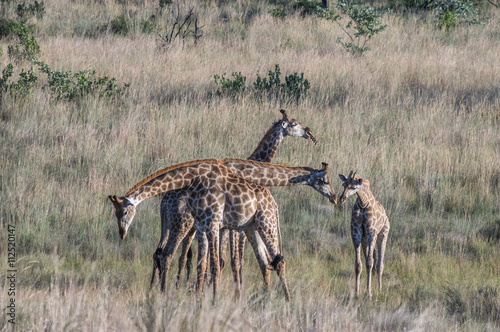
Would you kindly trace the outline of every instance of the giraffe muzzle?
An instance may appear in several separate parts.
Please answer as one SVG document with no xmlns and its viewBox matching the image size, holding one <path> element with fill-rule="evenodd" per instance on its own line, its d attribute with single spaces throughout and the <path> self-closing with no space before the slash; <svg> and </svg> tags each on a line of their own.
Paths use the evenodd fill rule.
<svg viewBox="0 0 500 332">
<path fill-rule="evenodd" d="M 306 127 L 308 128 L 305 128 L 305 133 L 303 137 L 312 141 L 315 145 L 317 144 L 317 140 L 316 139 L 313 135 L 310 129 L 310 128 Z"/>
</svg>

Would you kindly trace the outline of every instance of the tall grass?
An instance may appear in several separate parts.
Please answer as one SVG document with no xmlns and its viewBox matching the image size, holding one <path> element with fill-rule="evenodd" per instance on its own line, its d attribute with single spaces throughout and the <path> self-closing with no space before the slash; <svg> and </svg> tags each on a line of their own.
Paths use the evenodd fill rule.
<svg viewBox="0 0 500 332">
<path fill-rule="evenodd" d="M 121 14 L 136 22 L 155 14 L 160 33 L 164 27 L 155 1 L 98 2 L 74 1 L 47 1 L 44 19 L 33 22 L 43 61 L 56 70 L 95 70 L 101 76 L 116 77 L 118 81 L 132 83 L 125 96 L 113 99 L 89 96 L 73 101 L 57 100 L 40 86 L 24 99 L 5 94 L 0 105 L 0 169 L 0 215 L 2 227 L 15 223 L 19 274 L 17 282 L 18 330 L 106 330 L 111 329 L 178 330 L 261 329 L 284 330 L 494 330 L 500 327 L 498 300 L 500 285 L 498 226 L 500 207 L 500 57 L 499 17 L 495 11 L 484 25 L 459 27 L 449 33 L 441 32 L 416 14 L 403 17 L 394 14 L 383 17 L 389 29 L 371 40 L 371 49 L 363 58 L 350 57 L 334 40 L 343 33 L 333 24 L 308 17 L 291 16 L 281 21 L 267 14 L 267 3 L 241 1 L 219 5 L 194 1 L 205 33 L 197 46 L 176 44 L 167 51 L 158 47 L 157 35 L 142 33 L 135 23 L 126 35 L 114 34 L 106 25 Z M 213 305 L 209 291 L 200 304 L 188 290 L 174 290 L 171 272 L 168 294 L 147 293 L 153 253 L 160 234 L 159 199 L 151 199 L 141 206 L 128 238 L 120 242 L 108 194 L 124 194 L 130 186 L 160 167 L 198 158 L 247 157 L 279 114 L 280 107 L 311 128 L 320 143 L 316 147 L 301 139 L 286 138 L 273 162 L 280 164 L 319 167 L 322 160 L 329 163 L 335 190 L 342 191 L 337 175 L 353 170 L 371 182 L 374 195 L 387 209 L 391 226 L 387 248 L 384 289 L 371 300 L 353 298 L 354 261 L 349 226 L 353 199 L 336 208 L 306 188 L 272 188 L 280 209 L 284 251 L 293 302 L 286 305 L 275 280 L 269 299 L 261 293 L 262 283 L 253 254 L 248 249 L 245 261 L 244 292 L 240 302 L 232 303 L 233 285 L 229 271 L 224 270 L 220 295 Z M 214 97 L 213 74 L 241 72 L 250 84 L 258 72 L 264 75 L 278 63 L 283 75 L 301 71 L 312 85 L 308 95 L 298 103 L 280 104 L 277 100 L 257 99 L 248 94 L 236 99 Z M 0 69 L 8 65 L 7 46 L 16 40 L 10 38 L 1 41 Z M 7 246 L 0 245 L 0 268 L 7 272 Z M 7 303 L 7 284 L 2 280 L 0 294 L 2 306 Z M 1 330 L 12 328 L 1 315 Z M 5 7 L 4 16 L 14 15 L 14 8 Z M 99 23 L 107 29 L 87 32 Z M 6 232 L 2 231 L 1 242 L 7 244 Z"/>
</svg>

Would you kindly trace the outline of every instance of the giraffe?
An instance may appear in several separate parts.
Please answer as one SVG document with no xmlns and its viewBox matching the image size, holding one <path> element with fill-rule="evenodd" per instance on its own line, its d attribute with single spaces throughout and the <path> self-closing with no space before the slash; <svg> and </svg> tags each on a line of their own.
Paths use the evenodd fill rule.
<svg viewBox="0 0 500 332">
<path fill-rule="evenodd" d="M 303 125 L 295 119 L 289 117 L 285 109 L 281 109 L 282 119 L 273 123 L 271 127 L 266 133 L 248 159 L 263 162 L 271 162 L 280 144 L 285 137 L 302 137 L 317 144 L 317 141 L 309 128 Z M 167 192 L 164 197 L 161 203 L 161 238 L 165 237 L 168 222 L 179 223 L 183 223 L 190 222 L 191 217 L 187 209 L 186 203 L 189 198 L 189 190 L 185 188 Z M 178 270 L 176 286 L 179 286 L 180 281 L 183 269 L 187 266 L 187 279 L 189 279 L 192 253 L 190 246 L 195 236 L 195 229 L 192 229 L 183 241 L 178 263 Z M 236 246 L 244 249 L 245 239 L 245 234 L 241 232 L 229 231 L 232 247 Z M 243 251 L 238 254 L 241 259 L 237 260 L 241 266 L 240 271 L 243 265 Z M 226 250 L 221 250 L 222 266 L 224 265 Z M 238 244 L 233 245 L 233 242 L 241 242 Z M 239 253 L 231 251 L 232 255 Z M 152 283 L 156 277 L 152 276 Z"/>
<path fill-rule="evenodd" d="M 124 239 L 136 213 L 136 206 L 147 198 L 170 190 L 189 188 L 190 196 L 186 204 L 195 222 L 199 244 L 198 260 L 197 297 L 201 296 L 206 269 L 208 252 L 213 276 L 213 293 L 215 298 L 217 293 L 220 270 L 219 261 L 219 231 L 222 227 L 245 231 L 256 254 L 267 286 L 269 285 L 269 265 L 276 270 L 284 289 L 286 299 L 290 299 L 285 274 L 285 263 L 281 254 L 278 241 L 279 223 L 277 205 L 268 189 L 248 181 L 238 176 L 219 160 L 213 159 L 203 159 L 174 165 L 158 171 L 145 178 L 132 187 L 124 197 L 108 196 L 114 206 L 117 219 L 120 237 Z M 158 262 L 163 286 L 175 250 L 192 225 L 179 225 L 182 227 L 169 227 L 166 232 L 168 236 L 162 250 L 158 254 Z"/>
<path fill-rule="evenodd" d="M 339 176 L 343 183 L 344 190 L 339 200 L 340 205 L 350 196 L 354 194 L 358 196 L 352 211 L 351 226 L 351 235 L 356 254 L 355 263 L 356 285 L 356 295 L 359 295 L 359 291 L 360 275 L 362 270 L 361 259 L 361 246 L 363 251 L 366 263 L 367 273 L 367 290 L 368 296 L 372 297 L 371 288 L 371 276 L 374 263 L 374 253 L 375 245 L 377 246 L 376 265 L 376 269 L 378 276 L 378 284 L 379 292 L 382 288 L 382 277 L 384 265 L 383 264 L 384 256 L 390 225 L 387 215 L 384 208 L 375 198 L 370 189 L 370 183 L 351 171 L 347 179 L 342 173 Z"/>
<path fill-rule="evenodd" d="M 272 186 L 307 185 L 312 187 L 321 194 L 329 199 L 331 203 L 336 203 L 337 199 L 327 173 L 328 165 L 324 162 L 322 168 L 318 170 L 308 167 L 290 167 L 236 158 L 226 158 L 220 161 L 225 164 L 229 169 L 242 178 L 257 185 Z M 240 257 L 238 253 L 243 251 L 237 241 L 231 241 L 231 263 L 235 285 L 235 298 L 239 297 L 241 286 L 241 270 L 239 262 Z M 182 220 L 177 218 L 177 224 L 171 220 L 169 223 L 165 222 L 166 228 L 180 228 L 186 225 L 194 225 L 193 217 L 185 213 Z M 157 251 L 154 256 L 154 261 L 153 272 L 150 286 L 153 286 L 159 266 L 157 254 L 162 251 L 165 244 L 165 239 L 168 235 L 165 233 L 160 240 Z M 183 241 L 183 249 L 188 248 L 196 233 L 196 228 L 192 227 Z M 220 249 L 224 249 L 228 239 L 226 228 L 222 232 L 222 239 Z M 240 233 L 233 231 L 229 236 L 230 237 Z M 167 281 L 161 279 L 162 283 Z M 163 283 L 160 287 L 164 288 Z"/>
</svg>

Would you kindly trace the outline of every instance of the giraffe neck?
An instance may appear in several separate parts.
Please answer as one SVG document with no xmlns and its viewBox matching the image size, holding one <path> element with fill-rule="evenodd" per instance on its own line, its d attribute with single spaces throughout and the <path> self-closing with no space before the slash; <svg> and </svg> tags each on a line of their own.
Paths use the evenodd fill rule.
<svg viewBox="0 0 500 332">
<path fill-rule="evenodd" d="M 211 167 L 215 164 L 219 165 L 219 161 L 214 159 L 208 159 L 206 160 L 201 160 L 174 165 L 158 171 L 145 178 L 131 188 L 127 193 L 125 197 L 135 206 L 147 198 L 157 195 L 161 193 L 186 187 L 193 185 L 194 181 L 199 181 L 202 175 L 209 172 Z"/>
<path fill-rule="evenodd" d="M 271 162 L 277 150 L 279 145 L 283 139 L 284 136 L 279 123 L 276 123 L 269 129 L 261 140 L 259 144 L 252 154 L 247 159 L 264 162 Z"/>
<path fill-rule="evenodd" d="M 270 164 L 266 162 L 262 162 L 233 158 L 225 158 L 222 161 L 227 167 L 241 177 L 256 184 L 264 186 L 287 186 L 304 184 L 306 180 L 301 178 L 310 175 L 313 170 L 312 168 L 304 167 L 289 167 L 278 165 Z"/>
<path fill-rule="evenodd" d="M 368 185 L 364 183 L 363 184 L 360 189 L 357 193 L 359 202 L 360 202 L 362 208 L 366 208 L 370 206 L 373 206 L 375 202 L 375 198 L 373 194 L 370 189 L 369 185 Z"/>
</svg>

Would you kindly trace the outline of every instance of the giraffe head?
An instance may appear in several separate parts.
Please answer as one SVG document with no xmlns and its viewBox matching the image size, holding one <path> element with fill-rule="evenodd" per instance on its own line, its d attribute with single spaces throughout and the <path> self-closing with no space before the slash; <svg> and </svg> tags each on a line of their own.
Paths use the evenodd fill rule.
<svg viewBox="0 0 500 332">
<path fill-rule="evenodd" d="M 117 218 L 119 233 L 122 240 L 126 237 L 128 229 L 134 217 L 136 208 L 127 198 L 114 196 L 107 196 L 112 202 L 115 208 L 115 214 Z"/>
<path fill-rule="evenodd" d="M 337 204 L 337 198 L 327 173 L 328 168 L 328 164 L 323 162 L 322 164 L 322 168 L 318 170 L 312 169 L 310 173 L 306 175 L 296 177 L 289 180 L 292 183 L 302 183 L 312 187 L 324 196 L 328 198 L 331 203 Z"/>
<path fill-rule="evenodd" d="M 283 109 L 279 110 L 283 115 L 282 119 L 278 121 L 279 126 L 284 136 L 291 136 L 302 137 L 310 140 L 315 144 L 317 144 L 317 141 L 313 135 L 309 127 L 306 127 L 296 120 L 289 118 L 287 112 Z"/>
<path fill-rule="evenodd" d="M 358 175 L 356 175 L 356 172 L 351 171 L 347 179 L 344 175 L 340 174 L 339 173 L 339 177 L 343 183 L 344 190 L 340 198 L 340 204 L 344 203 L 347 198 L 348 197 L 358 192 L 363 184 L 363 179 Z M 367 181 L 364 182 L 367 183 Z"/>
</svg>

